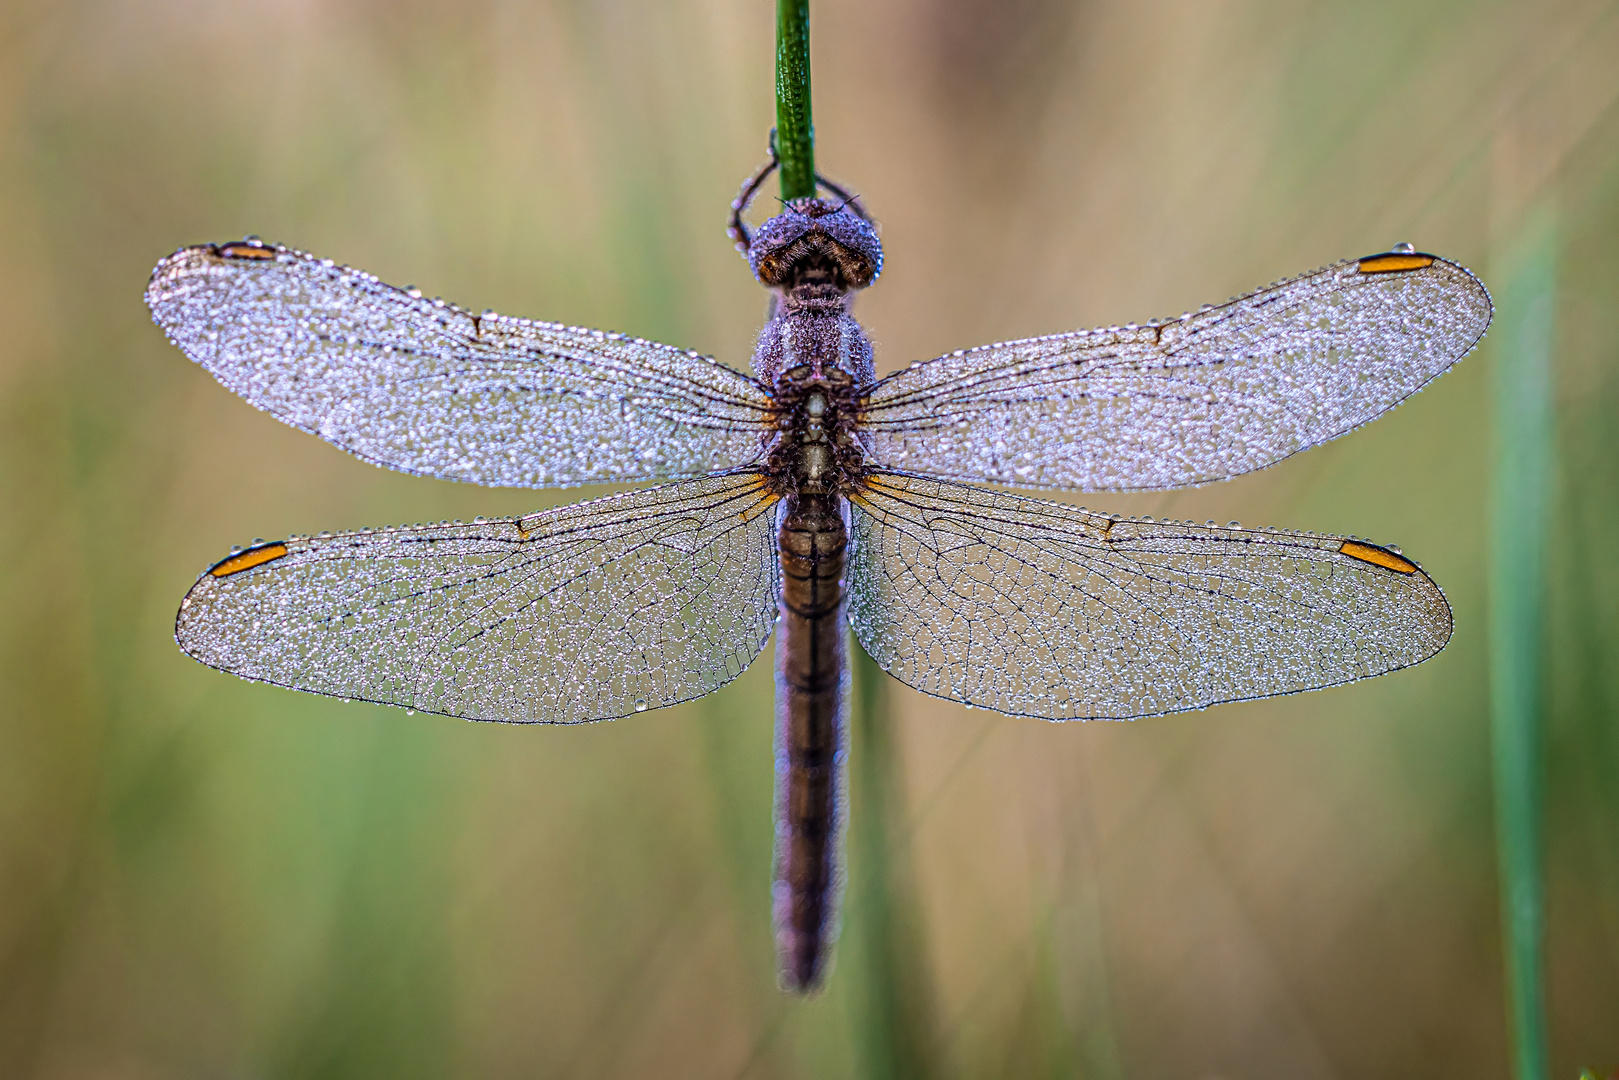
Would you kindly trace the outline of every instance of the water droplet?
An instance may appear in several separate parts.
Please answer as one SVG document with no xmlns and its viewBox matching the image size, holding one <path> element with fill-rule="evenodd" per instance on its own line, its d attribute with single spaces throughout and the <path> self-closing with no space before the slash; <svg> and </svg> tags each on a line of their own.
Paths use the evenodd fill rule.
<svg viewBox="0 0 1619 1080">
<path fill-rule="evenodd" d="M 634 708 L 636 712 L 644 712 L 647 708 L 647 702 L 643 699 L 637 699 L 634 704 Z"/>
<path fill-rule="evenodd" d="M 421 299 L 423 294 L 419 288 L 413 285 L 407 285 L 404 290 L 407 295 L 414 299 Z"/>
<path fill-rule="evenodd" d="M 406 713 L 407 716 L 414 716 L 417 711 L 413 709 L 407 708 Z"/>
<path fill-rule="evenodd" d="M 1234 529 L 1239 529 L 1242 527 L 1240 522 L 1235 520 L 1228 521 L 1227 528 Z"/>
<path fill-rule="evenodd" d="M 1413 254 L 1416 250 L 1414 245 L 1408 242 L 1395 243 L 1391 250 L 1393 253 L 1402 254 Z"/>
</svg>

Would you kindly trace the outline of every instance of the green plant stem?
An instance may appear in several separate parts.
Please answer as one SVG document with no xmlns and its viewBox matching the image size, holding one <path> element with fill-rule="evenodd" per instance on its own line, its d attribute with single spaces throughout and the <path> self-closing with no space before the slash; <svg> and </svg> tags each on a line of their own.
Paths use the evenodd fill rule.
<svg viewBox="0 0 1619 1080">
<path fill-rule="evenodd" d="M 776 143 L 780 166 L 781 197 L 785 200 L 812 197 L 816 189 L 811 100 L 808 0 L 777 0 L 777 63 L 776 68 L 777 124 Z"/>
<path fill-rule="evenodd" d="M 1544 202 L 1530 209 L 1499 262 L 1499 305 L 1493 382 L 1495 450 L 1491 513 L 1490 608 L 1490 692 L 1500 885 L 1509 1016 L 1512 1024 L 1515 1080 L 1545 1080 L 1548 1071 L 1543 982 L 1544 901 L 1540 854 L 1542 783 L 1541 769 L 1542 635 L 1546 580 L 1546 542 L 1553 479 L 1552 354 L 1557 233 L 1554 207 Z"/>
<path fill-rule="evenodd" d="M 854 668 L 851 857 L 858 879 L 851 890 L 849 918 L 861 976 L 855 1027 L 858 1075 L 879 1080 L 918 1080 L 936 1074 L 931 1057 L 931 998 L 913 892 L 909 841 L 905 829 L 900 760 L 895 750 L 888 708 L 888 677 L 859 645 L 851 643 L 850 653 Z"/>
</svg>

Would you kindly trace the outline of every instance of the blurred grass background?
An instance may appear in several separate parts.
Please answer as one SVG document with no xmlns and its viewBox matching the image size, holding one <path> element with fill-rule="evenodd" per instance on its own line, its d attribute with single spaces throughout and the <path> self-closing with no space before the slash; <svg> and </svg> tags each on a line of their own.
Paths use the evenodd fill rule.
<svg viewBox="0 0 1619 1080">
<path fill-rule="evenodd" d="M 771 677 L 767 661 L 707 701 L 583 730 L 470 725 L 252 686 L 196 666 L 172 645 L 173 609 L 199 569 L 252 536 L 533 510 L 583 494 L 487 490 L 384 473 L 252 411 L 165 343 L 140 301 L 150 265 L 179 245 L 259 233 L 480 308 L 628 331 L 747 363 L 765 299 L 722 234 L 728 199 L 760 158 L 774 111 L 772 3 L 13 1 L 0 8 L 0 1071 L 16 1077 L 877 1076 L 884 1054 L 859 911 L 872 868 L 850 865 L 849 922 L 826 995 L 803 1003 L 777 995 L 768 923 Z M 1611 2 L 1396 3 L 816 0 L 813 27 L 819 166 L 864 194 L 882 223 L 889 269 L 859 307 L 885 368 L 988 340 L 1166 315 L 1404 239 L 1490 274 L 1538 200 L 1558 205 L 1554 371 L 1557 469 L 1550 524 L 1545 819 L 1552 1075 L 1619 1066 L 1619 270 L 1619 15 Z M 1446 587 L 1458 620 L 1452 646 L 1421 668 L 1344 689 L 1133 724 L 1056 726 L 971 712 L 890 688 L 900 853 L 914 872 L 899 895 L 914 1062 L 945 1076 L 1168 1077 L 1504 1076 L 1508 1073 L 1485 696 L 1489 348 L 1375 426 L 1258 475 L 1200 491 L 1081 500 L 1124 512 L 1358 533 L 1404 546 Z"/>
</svg>

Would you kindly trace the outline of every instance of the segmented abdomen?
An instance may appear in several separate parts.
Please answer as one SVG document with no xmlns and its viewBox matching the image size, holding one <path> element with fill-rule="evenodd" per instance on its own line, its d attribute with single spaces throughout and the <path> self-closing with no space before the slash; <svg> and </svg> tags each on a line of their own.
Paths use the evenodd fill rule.
<svg viewBox="0 0 1619 1080">
<path fill-rule="evenodd" d="M 843 580 L 848 538 L 841 497 L 833 495 L 789 495 L 782 513 L 779 537 L 782 580 L 781 620 L 777 632 L 776 823 L 773 911 L 782 985 L 796 991 L 813 990 L 823 976 L 829 938 L 834 933 L 840 873 L 839 842 L 842 828 L 848 676 Z"/>
</svg>

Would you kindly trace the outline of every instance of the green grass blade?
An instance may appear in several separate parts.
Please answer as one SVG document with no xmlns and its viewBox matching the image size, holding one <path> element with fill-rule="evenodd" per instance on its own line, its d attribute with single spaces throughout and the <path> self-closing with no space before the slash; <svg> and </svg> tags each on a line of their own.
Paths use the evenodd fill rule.
<svg viewBox="0 0 1619 1080">
<path fill-rule="evenodd" d="M 1495 275 L 1500 286 L 1493 391 L 1496 446 L 1491 501 L 1490 606 L 1490 690 L 1500 885 L 1509 1014 L 1513 1031 L 1514 1075 L 1518 1080 L 1544 1080 L 1548 1072 L 1543 980 L 1545 917 L 1540 852 L 1540 829 L 1543 788 L 1541 771 L 1542 651 L 1546 581 L 1546 554 L 1553 476 L 1553 437 L 1551 355 L 1554 327 L 1557 238 L 1555 214 L 1547 204 L 1529 212 Z"/>
<path fill-rule="evenodd" d="M 853 665 L 851 862 L 854 872 L 848 913 L 853 959 L 859 966 L 860 985 L 856 995 L 855 1037 L 861 1076 L 879 1080 L 917 1080 L 937 1073 L 933 1063 L 931 987 L 927 973 L 914 889 L 900 777 L 901 763 L 895 748 L 888 703 L 888 677 L 858 644 L 849 649 Z"/>
</svg>

